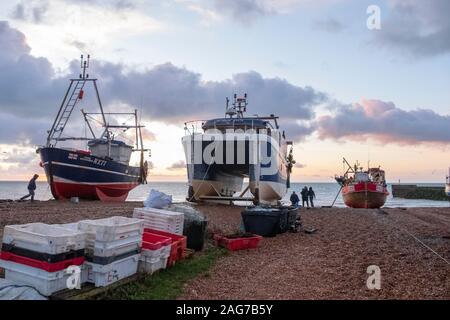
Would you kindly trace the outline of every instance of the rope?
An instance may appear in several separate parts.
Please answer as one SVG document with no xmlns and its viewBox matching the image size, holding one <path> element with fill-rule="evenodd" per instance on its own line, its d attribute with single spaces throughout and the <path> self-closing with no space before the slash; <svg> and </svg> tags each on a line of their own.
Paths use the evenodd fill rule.
<svg viewBox="0 0 450 320">
<path fill-rule="evenodd" d="M 391 224 L 390 223 L 391 226 L 400 230 L 406 233 L 410 236 L 416 241 L 420 244 L 438 257 L 442 260 L 447 264 L 450 265 L 450 261 L 448 260 L 430 247 L 422 241 L 416 236 L 408 231 L 407 229 Z M 385 214 L 387 214 L 388 213 L 381 209 L 378 209 Z M 392 219 L 389 219 L 389 220 L 393 222 Z"/>
<path fill-rule="evenodd" d="M 197 194 L 197 193 L 200 189 L 200 188 L 203 184 L 205 180 L 206 176 L 208 173 L 213 161 L 208 165 L 208 167 L 202 179 L 201 183 L 199 187 L 192 197 L 187 201 L 191 202 L 193 198 L 194 199 Z"/>
</svg>

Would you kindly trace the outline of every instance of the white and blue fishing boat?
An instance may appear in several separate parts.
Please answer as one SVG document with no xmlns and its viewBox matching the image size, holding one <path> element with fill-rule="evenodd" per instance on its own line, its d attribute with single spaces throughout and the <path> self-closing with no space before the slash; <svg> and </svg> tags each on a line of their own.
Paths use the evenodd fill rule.
<svg viewBox="0 0 450 320">
<path fill-rule="evenodd" d="M 108 113 L 104 112 L 97 85 L 97 79 L 91 79 L 86 71 L 89 67 L 89 55 L 85 61 L 81 55 L 81 64 L 82 72 L 79 77 L 71 80 L 56 117 L 48 134 L 46 145 L 38 148 L 37 152 L 41 158 L 41 165 L 44 169 L 52 194 L 56 200 L 75 198 L 108 201 L 125 201 L 130 191 L 140 184 L 146 183 L 147 175 L 147 163 L 144 159 L 144 150 L 141 130 L 142 126 L 138 124 L 137 112 Z M 79 137 L 68 136 L 64 134 L 64 130 L 77 105 L 84 97 L 88 85 L 93 87 L 99 111 L 94 113 L 89 113 L 81 110 L 84 120 L 89 131 L 89 136 Z M 115 138 L 113 130 L 127 131 L 134 128 L 136 141 L 133 146 Z M 86 150 L 77 149 L 70 146 L 56 146 L 62 141 L 87 141 L 87 146 Z M 134 118 L 132 124 L 111 124 L 106 120 L 109 116 Z M 132 152 L 140 152 L 140 166 L 130 166 L 129 162 Z M 100 118 L 101 130 L 99 134 L 95 132 L 93 122 L 99 122 L 95 117 Z"/>
<path fill-rule="evenodd" d="M 245 116 L 247 105 L 247 95 L 238 98 L 235 93 L 233 104 L 229 107 L 229 99 L 227 98 L 225 117 L 201 121 L 197 120 L 185 123 L 185 129 L 186 133 L 182 140 L 186 158 L 189 189 L 187 201 L 224 201 L 229 202 L 237 200 L 251 201 L 255 203 L 276 204 L 283 198 L 289 187 L 290 173 L 294 162 L 292 158 L 292 147 L 288 155 L 288 146 L 293 143 L 286 140 L 284 131 L 280 129 L 277 116 Z M 248 185 L 244 187 L 244 180 L 248 180 Z"/>
</svg>

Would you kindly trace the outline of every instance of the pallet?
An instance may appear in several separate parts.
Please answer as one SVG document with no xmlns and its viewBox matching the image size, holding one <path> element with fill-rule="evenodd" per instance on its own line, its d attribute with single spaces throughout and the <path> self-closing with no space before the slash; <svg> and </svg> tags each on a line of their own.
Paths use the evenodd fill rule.
<svg viewBox="0 0 450 320">
<path fill-rule="evenodd" d="M 75 289 L 71 290 L 67 289 L 62 291 L 60 291 L 49 297 L 50 300 L 83 300 L 92 299 L 99 295 L 108 291 L 141 279 L 144 275 L 140 274 L 136 274 L 118 281 L 106 287 L 95 287 L 94 284 L 83 284 L 80 290 Z"/>
</svg>

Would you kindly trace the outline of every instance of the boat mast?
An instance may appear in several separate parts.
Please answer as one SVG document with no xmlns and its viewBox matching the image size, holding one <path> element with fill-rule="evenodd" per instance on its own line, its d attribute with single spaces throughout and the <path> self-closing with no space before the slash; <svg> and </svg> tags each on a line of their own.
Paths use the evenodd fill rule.
<svg viewBox="0 0 450 320">
<path fill-rule="evenodd" d="M 68 122 L 77 103 L 83 99 L 84 94 L 83 90 L 87 82 L 92 82 L 94 87 L 99 105 L 103 120 L 103 126 L 107 126 L 105 115 L 103 111 L 103 108 L 96 83 L 97 79 L 90 79 L 87 71 L 90 66 L 90 56 L 88 54 L 86 60 L 81 54 L 81 62 L 80 64 L 81 72 L 78 79 L 70 79 L 70 83 L 59 109 L 56 117 L 51 128 L 48 132 L 46 147 L 54 147 L 59 141 L 74 140 L 91 140 L 85 137 L 62 137 L 62 134 Z M 88 113 L 81 111 L 86 121 Z M 95 137 L 88 121 L 89 128 L 94 138 Z M 109 140 L 109 134 L 107 134 L 108 138 Z"/>
</svg>

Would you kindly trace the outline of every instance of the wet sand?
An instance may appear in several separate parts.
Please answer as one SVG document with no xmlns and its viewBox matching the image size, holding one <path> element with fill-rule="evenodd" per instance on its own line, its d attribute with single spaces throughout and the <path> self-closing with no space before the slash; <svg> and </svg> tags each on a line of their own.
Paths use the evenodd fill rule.
<svg viewBox="0 0 450 320">
<path fill-rule="evenodd" d="M 300 210 L 304 226 L 318 228 L 315 234 L 297 233 L 286 233 L 273 238 L 265 238 L 258 249 L 232 252 L 222 257 L 209 273 L 188 283 L 181 298 L 186 299 L 450 299 L 450 265 L 442 259 L 450 260 L 450 208 L 422 208 L 370 210 L 343 208 Z M 64 223 L 90 218 L 98 218 L 116 215 L 131 216 L 134 207 L 140 207 L 142 203 L 107 204 L 98 202 L 82 202 L 77 204 L 49 201 L 32 203 L 0 203 L 0 236 L 5 225 L 31 222 Z M 217 205 L 194 206 L 210 218 L 209 232 L 233 233 L 239 229 L 241 208 Z M 381 290 L 369 290 L 366 285 L 368 265 L 378 265 L 381 270 Z"/>
</svg>

